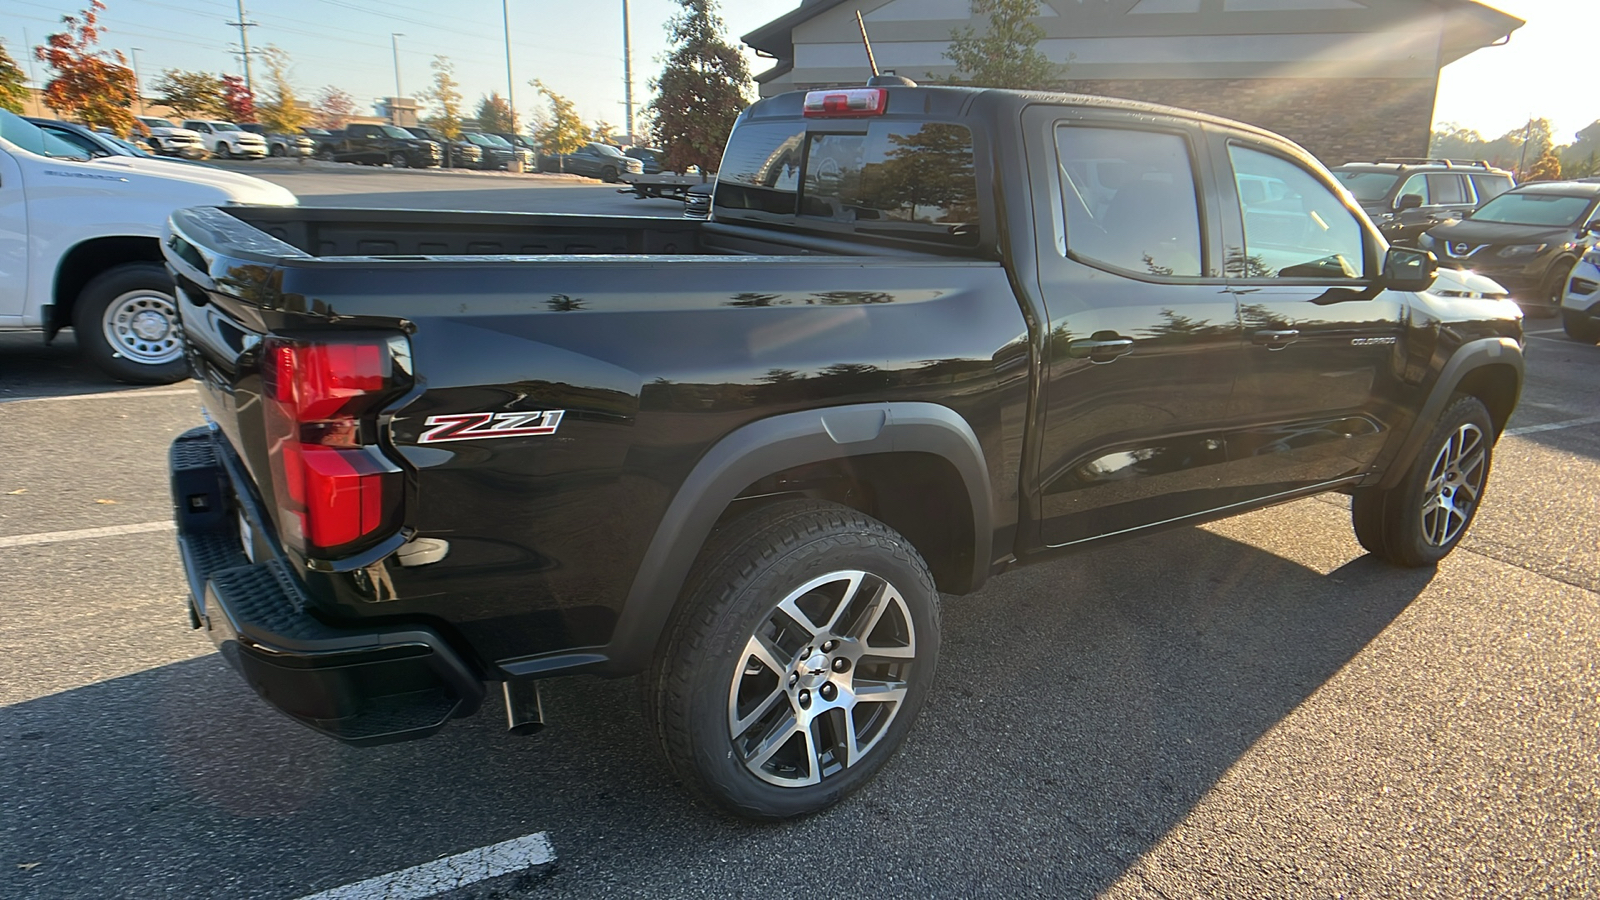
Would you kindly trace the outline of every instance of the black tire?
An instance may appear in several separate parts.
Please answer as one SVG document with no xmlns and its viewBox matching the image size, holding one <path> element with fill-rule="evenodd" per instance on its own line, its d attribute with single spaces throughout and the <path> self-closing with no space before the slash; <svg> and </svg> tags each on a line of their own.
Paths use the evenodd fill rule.
<svg viewBox="0 0 1600 900">
<path fill-rule="evenodd" d="M 1490 413 L 1479 398 L 1458 394 L 1450 401 L 1400 482 L 1391 489 L 1367 488 L 1353 493 L 1352 518 L 1357 539 L 1367 551 L 1393 564 L 1406 567 L 1431 567 L 1450 553 L 1466 534 L 1481 504 L 1491 466 L 1495 434 Z"/>
<path fill-rule="evenodd" d="M 404 153 L 400 152 L 392 152 L 389 156 L 389 163 L 392 168 L 409 168 L 409 162 Z"/>
<path fill-rule="evenodd" d="M 813 813 L 833 805 L 869 781 L 904 740 L 932 684 L 939 648 L 940 600 L 926 565 L 907 541 L 888 526 L 847 507 L 813 500 L 774 504 L 733 521 L 714 534 L 687 581 L 679 606 L 643 684 L 646 713 L 670 767 L 691 793 L 714 807 L 750 820 L 776 820 Z M 829 622 L 821 627 L 780 609 L 786 607 Z M 890 700 L 863 700 L 869 685 Z M 865 743 L 850 760 L 851 745 Z"/>
<path fill-rule="evenodd" d="M 613 183 L 617 182 L 619 175 L 618 169 L 608 166 L 602 169 L 600 175 L 601 180 L 606 183 Z"/>
<path fill-rule="evenodd" d="M 317 147 L 312 155 L 315 160 L 331 162 L 334 158 L 331 149 L 326 147 Z"/>
<path fill-rule="evenodd" d="M 287 150 L 284 144 L 273 144 L 270 148 L 269 155 L 273 157 L 283 157 L 287 155 Z"/>
<path fill-rule="evenodd" d="M 1550 318 L 1558 314 L 1565 291 L 1568 276 L 1574 264 L 1570 259 L 1557 262 L 1542 280 L 1534 306 L 1523 311 L 1530 317 L 1539 318 Z"/>
<path fill-rule="evenodd" d="M 232 153 L 229 145 L 225 142 L 218 142 L 214 154 L 218 159 L 232 159 Z"/>
<path fill-rule="evenodd" d="M 1563 328 L 1567 336 L 1573 340 L 1589 344 L 1600 343 L 1600 322 L 1577 310 L 1562 309 Z"/>
<path fill-rule="evenodd" d="M 188 377 L 187 364 L 182 354 L 182 335 L 178 324 L 174 282 L 164 266 L 150 261 L 120 265 L 96 276 L 80 291 L 73 308 L 74 333 L 81 353 L 99 369 L 119 381 L 138 384 L 169 384 Z"/>
</svg>

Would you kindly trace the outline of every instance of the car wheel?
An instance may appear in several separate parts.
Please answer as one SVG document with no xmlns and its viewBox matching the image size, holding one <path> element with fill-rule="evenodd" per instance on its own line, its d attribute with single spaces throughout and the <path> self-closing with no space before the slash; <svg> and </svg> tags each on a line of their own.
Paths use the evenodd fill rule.
<svg viewBox="0 0 1600 900">
<path fill-rule="evenodd" d="M 93 278 L 79 294 L 73 308 L 73 324 L 78 346 L 88 359 L 107 374 L 125 383 L 164 384 L 182 380 L 187 374 L 173 280 L 163 265 L 149 261 L 120 265 Z"/>
<path fill-rule="evenodd" d="M 226 142 L 218 142 L 213 155 L 220 159 L 230 159 L 232 156 L 231 150 Z"/>
<path fill-rule="evenodd" d="M 1537 307 L 1525 311 L 1528 315 L 1540 318 L 1554 317 L 1558 314 L 1565 291 L 1568 273 L 1572 270 L 1573 264 L 1571 260 L 1558 262 L 1547 275 L 1542 283 L 1537 298 Z"/>
<path fill-rule="evenodd" d="M 1568 337 L 1576 341 L 1591 344 L 1600 343 L 1600 322 L 1577 310 L 1562 309 L 1562 320 L 1563 328 Z"/>
<path fill-rule="evenodd" d="M 270 147 L 269 154 L 274 157 L 283 157 L 287 155 L 287 151 L 284 145 L 280 144 L 275 144 Z"/>
<path fill-rule="evenodd" d="M 394 152 L 389 155 L 388 162 L 394 168 L 409 168 L 409 163 L 404 153 L 398 152 Z"/>
<path fill-rule="evenodd" d="M 618 179 L 619 174 L 617 169 L 613 167 L 607 166 L 601 170 L 600 177 L 603 182 L 608 183 L 615 183 Z"/>
<path fill-rule="evenodd" d="M 320 147 L 314 150 L 313 154 L 313 158 L 320 161 L 325 161 L 329 162 L 333 161 L 333 154 L 330 148 Z"/>
<path fill-rule="evenodd" d="M 1457 394 L 1446 408 L 1408 470 L 1396 486 L 1389 489 L 1368 488 L 1356 491 L 1352 499 L 1352 517 L 1356 536 L 1363 547 L 1380 558 L 1399 566 L 1420 567 L 1433 565 L 1450 553 L 1465 535 L 1479 507 L 1492 462 L 1494 425 L 1487 409 L 1479 398 Z"/>
<path fill-rule="evenodd" d="M 710 804 L 746 819 L 771 820 L 807 814 L 832 806 L 868 781 L 903 742 L 930 688 L 940 648 L 939 596 L 925 564 L 907 541 L 888 526 L 845 506 L 798 500 L 765 507 L 722 527 L 698 561 L 643 687 L 646 712 L 671 768 L 692 793 Z"/>
</svg>

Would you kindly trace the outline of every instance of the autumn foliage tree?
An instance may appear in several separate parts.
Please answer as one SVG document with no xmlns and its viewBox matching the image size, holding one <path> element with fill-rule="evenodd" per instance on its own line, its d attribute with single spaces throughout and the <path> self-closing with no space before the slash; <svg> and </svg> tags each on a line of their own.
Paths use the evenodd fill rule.
<svg viewBox="0 0 1600 900">
<path fill-rule="evenodd" d="M 235 122 L 255 122 L 257 118 L 255 98 L 249 86 L 241 76 L 227 75 L 222 78 L 223 89 L 222 96 L 223 106 L 228 119 Z"/>
<path fill-rule="evenodd" d="M 268 76 L 269 94 L 257 111 L 267 131 L 274 133 L 294 134 L 310 123 L 314 113 L 301 105 L 289 77 L 289 58 L 285 52 L 274 46 L 269 46 L 264 53 Z"/>
<path fill-rule="evenodd" d="M 569 99 L 556 93 L 538 79 L 529 82 L 549 103 L 550 109 L 545 125 L 536 132 L 535 136 L 544 152 L 563 156 L 580 150 L 589 140 L 589 131 L 576 110 L 576 105 Z"/>
<path fill-rule="evenodd" d="M 356 101 L 349 93 L 331 85 L 322 88 L 313 104 L 314 117 L 317 127 L 330 130 L 343 129 L 357 109 Z"/>
<path fill-rule="evenodd" d="M 1546 147 L 1536 160 L 1529 167 L 1522 180 L 1526 182 L 1543 181 L 1558 181 L 1562 179 L 1562 167 L 1560 158 L 1552 148 Z"/>
<path fill-rule="evenodd" d="M 172 109 L 180 118 L 218 118 L 227 114 L 223 101 L 223 82 L 221 77 L 211 73 L 170 69 L 164 71 L 160 79 L 154 86 L 158 94 L 158 102 Z"/>
<path fill-rule="evenodd" d="M 4 42 L 0 40 L 0 108 L 20 115 L 24 112 L 28 91 L 23 71 L 9 54 L 4 46 Z"/>
<path fill-rule="evenodd" d="M 669 34 L 672 44 L 662 74 L 651 82 L 657 96 L 649 107 L 653 122 L 650 133 L 655 144 L 664 150 L 666 168 L 678 172 L 697 165 L 702 173 L 716 171 L 734 121 L 748 103 L 748 90 L 751 80 L 742 54 L 723 39 L 724 24 L 716 12 L 715 0 L 677 0 L 684 10 L 669 22 Z"/>
<path fill-rule="evenodd" d="M 451 140 L 459 138 L 462 128 L 462 96 L 459 85 L 454 76 L 454 64 L 445 56 L 437 55 L 432 59 L 433 85 L 419 94 L 419 98 L 434 105 L 438 110 L 426 120 L 428 126 Z"/>
<path fill-rule="evenodd" d="M 45 101 L 52 109 L 74 116 L 90 127 L 104 127 L 126 136 L 137 126 L 131 109 L 137 100 L 137 86 L 134 74 L 122 53 L 95 49 L 103 30 L 98 23 L 98 16 L 106 7 L 102 0 L 90 0 L 90 6 L 77 16 L 62 16 L 65 31 L 47 36 L 45 45 L 35 48 L 35 57 L 47 64 L 57 73 L 45 86 Z"/>
<path fill-rule="evenodd" d="M 483 132 L 498 133 L 515 134 L 517 129 L 516 118 L 508 102 L 495 91 L 481 99 L 476 112 L 476 117 Z"/>
<path fill-rule="evenodd" d="M 1050 61 L 1036 46 L 1046 33 L 1031 20 L 1039 13 L 1038 0 L 972 0 L 973 14 L 988 17 L 988 28 L 981 34 L 969 26 L 952 32 L 950 44 L 943 55 L 959 70 L 947 82 L 982 87 L 1030 90 L 1059 90 L 1062 86 L 1061 73 L 1064 67 Z"/>
</svg>

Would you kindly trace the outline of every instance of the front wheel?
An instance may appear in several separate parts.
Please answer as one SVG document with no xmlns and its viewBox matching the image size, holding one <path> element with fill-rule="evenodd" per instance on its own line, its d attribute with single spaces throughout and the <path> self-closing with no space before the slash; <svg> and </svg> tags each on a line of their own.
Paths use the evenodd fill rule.
<svg viewBox="0 0 1600 900">
<path fill-rule="evenodd" d="M 726 526 L 712 540 L 691 576 L 674 622 L 660 648 L 645 686 L 646 709 L 670 766 L 693 793 L 713 805 L 746 819 L 773 820 L 812 813 L 833 805 L 867 782 L 903 742 L 932 684 L 940 643 L 939 597 L 925 564 L 906 540 L 889 527 L 850 508 L 811 500 L 769 505 Z"/>
<path fill-rule="evenodd" d="M 275 144 L 271 146 L 269 153 L 272 157 L 285 157 L 287 154 L 287 150 L 285 146 L 281 144 Z"/>
<path fill-rule="evenodd" d="M 1591 344 L 1600 343 L 1600 322 L 1579 311 L 1568 309 L 1562 309 L 1563 328 L 1568 337 L 1576 341 Z"/>
<path fill-rule="evenodd" d="M 73 308 L 73 325 L 78 345 L 87 358 L 105 373 L 121 381 L 142 384 L 168 384 L 184 379 L 187 373 L 173 281 L 165 267 L 157 263 L 143 262 L 120 265 L 93 278 L 80 293 Z"/>
<path fill-rule="evenodd" d="M 600 174 L 601 180 L 606 183 L 613 183 L 617 182 L 619 175 L 618 169 L 608 166 L 603 168 Z"/>
<path fill-rule="evenodd" d="M 1479 398 L 1458 394 L 1448 405 L 1400 482 L 1390 489 L 1367 488 L 1355 492 L 1352 499 L 1352 518 L 1357 539 L 1366 550 L 1387 561 L 1405 567 L 1432 566 L 1450 553 L 1465 535 L 1479 508 L 1492 461 L 1494 427 L 1489 412 Z"/>
<path fill-rule="evenodd" d="M 392 152 L 389 157 L 389 164 L 394 168 L 409 168 L 409 163 L 404 153 L 398 152 Z"/>
<path fill-rule="evenodd" d="M 214 154 L 218 159 L 231 159 L 233 155 L 229 146 L 226 142 L 218 142 L 215 149 Z"/>
</svg>

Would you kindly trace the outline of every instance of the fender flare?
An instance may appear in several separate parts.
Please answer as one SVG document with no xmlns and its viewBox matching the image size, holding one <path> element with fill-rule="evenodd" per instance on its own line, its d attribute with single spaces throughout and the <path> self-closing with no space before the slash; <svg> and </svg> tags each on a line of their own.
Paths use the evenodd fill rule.
<svg viewBox="0 0 1600 900">
<path fill-rule="evenodd" d="M 843 406 L 777 415 L 751 423 L 723 437 L 704 455 L 676 492 L 640 563 L 611 640 L 591 666 L 603 674 L 627 675 L 646 668 L 679 597 L 690 569 L 723 511 L 738 493 L 762 477 L 797 466 L 845 457 L 896 452 L 922 452 L 939 456 L 954 466 L 964 485 L 972 511 L 974 588 L 988 576 L 993 534 L 993 495 L 984 451 L 970 425 L 951 409 L 932 403 L 892 402 Z"/>
<path fill-rule="evenodd" d="M 1377 486 L 1383 489 L 1393 488 L 1403 477 L 1456 388 L 1472 370 L 1491 365 L 1511 365 L 1517 373 L 1516 394 L 1519 398 L 1525 378 L 1525 360 L 1521 346 L 1511 337 L 1497 337 L 1471 341 L 1459 347 L 1446 363 L 1399 449 Z"/>
</svg>

